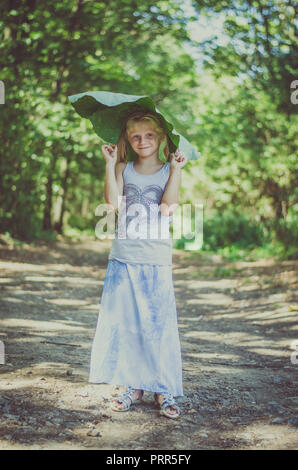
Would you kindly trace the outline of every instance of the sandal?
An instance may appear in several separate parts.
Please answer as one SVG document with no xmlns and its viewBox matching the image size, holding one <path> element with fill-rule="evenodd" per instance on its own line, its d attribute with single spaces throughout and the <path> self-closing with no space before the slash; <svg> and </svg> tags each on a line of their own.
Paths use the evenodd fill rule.
<svg viewBox="0 0 298 470">
<path fill-rule="evenodd" d="M 162 415 L 172 419 L 175 419 L 179 417 L 181 413 L 181 411 L 174 398 L 173 395 L 168 392 L 164 392 L 166 393 L 161 393 L 159 394 L 155 393 L 154 396 L 157 405 L 159 406 L 160 410 L 160 415 Z M 170 406 L 171 406 L 175 408 L 177 412 L 173 414 L 166 410 L 168 409 L 166 408 Z M 158 398 L 156 397 L 159 395 L 163 395 L 163 399 L 161 403 L 158 402 Z"/>
<path fill-rule="evenodd" d="M 124 406 L 123 408 L 119 408 L 111 402 L 111 408 L 113 411 L 117 411 L 121 412 L 130 410 L 131 405 L 138 401 L 142 399 L 144 393 L 143 389 L 142 392 L 141 397 L 136 399 L 133 396 L 133 395 L 136 389 L 133 389 L 135 388 L 129 386 L 126 390 L 120 397 L 113 400 L 123 404 Z"/>
</svg>

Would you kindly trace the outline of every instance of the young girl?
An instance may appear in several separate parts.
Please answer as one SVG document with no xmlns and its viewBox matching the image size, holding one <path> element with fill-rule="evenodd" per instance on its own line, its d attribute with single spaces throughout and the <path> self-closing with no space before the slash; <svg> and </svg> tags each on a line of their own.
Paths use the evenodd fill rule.
<svg viewBox="0 0 298 470">
<path fill-rule="evenodd" d="M 138 110 L 128 116 L 117 145 L 102 145 L 102 152 L 106 162 L 106 175 L 104 192 L 106 202 L 119 211 L 118 224 L 109 257 L 101 300 L 101 304 L 96 331 L 92 346 L 89 382 L 125 385 L 127 388 L 123 395 L 110 402 L 113 411 L 127 411 L 133 403 L 142 398 L 144 391 L 154 392 L 155 400 L 160 409 L 160 414 L 172 418 L 177 418 L 181 412 L 174 398 L 183 395 L 181 354 L 177 320 L 176 304 L 172 276 L 172 239 L 168 229 L 167 236 L 151 236 L 150 227 L 159 227 L 162 222 L 171 220 L 173 212 L 178 205 L 178 196 L 181 179 L 181 170 L 187 160 L 185 155 L 178 149 L 173 156 L 169 151 L 167 134 L 157 115 L 146 110 Z M 125 162 L 130 145 L 139 158 L 134 162 Z M 159 158 L 159 151 L 161 142 L 165 143 L 164 154 L 167 161 L 164 165 Z M 154 218 L 152 208 L 157 208 Z"/>
</svg>

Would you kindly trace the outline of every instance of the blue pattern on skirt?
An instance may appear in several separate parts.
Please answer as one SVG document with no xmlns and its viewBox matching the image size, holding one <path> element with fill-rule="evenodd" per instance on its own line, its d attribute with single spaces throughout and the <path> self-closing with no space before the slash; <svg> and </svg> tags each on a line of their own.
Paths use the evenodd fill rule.
<svg viewBox="0 0 298 470">
<path fill-rule="evenodd" d="M 106 383 L 130 386 L 134 388 L 160 393 L 167 391 L 176 396 L 183 396 L 181 352 L 177 320 L 177 313 L 171 266 L 125 263 L 115 259 L 109 259 L 106 271 L 96 331 L 92 345 L 89 383 Z"/>
</svg>

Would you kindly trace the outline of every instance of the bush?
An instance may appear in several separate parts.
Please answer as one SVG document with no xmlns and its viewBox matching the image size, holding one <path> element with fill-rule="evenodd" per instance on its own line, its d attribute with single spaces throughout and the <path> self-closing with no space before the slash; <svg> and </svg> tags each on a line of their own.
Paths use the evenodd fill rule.
<svg viewBox="0 0 298 470">
<path fill-rule="evenodd" d="M 204 220 L 203 229 L 203 249 L 210 250 L 214 250 L 231 245 L 235 245 L 240 248 L 247 248 L 257 246 L 262 246 L 266 238 L 264 227 L 262 224 L 251 220 L 248 216 L 240 213 L 228 212 L 223 212 L 222 214 L 218 214 L 211 218 Z"/>
</svg>

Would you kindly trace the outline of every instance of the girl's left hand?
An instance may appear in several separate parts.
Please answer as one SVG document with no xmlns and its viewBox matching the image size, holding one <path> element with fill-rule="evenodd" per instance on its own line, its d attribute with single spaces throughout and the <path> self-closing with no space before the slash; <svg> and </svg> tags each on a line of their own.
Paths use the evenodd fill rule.
<svg viewBox="0 0 298 470">
<path fill-rule="evenodd" d="M 184 152 L 183 152 L 178 148 L 175 152 L 172 159 L 170 164 L 172 168 L 183 168 L 187 162 L 187 158 Z"/>
</svg>

